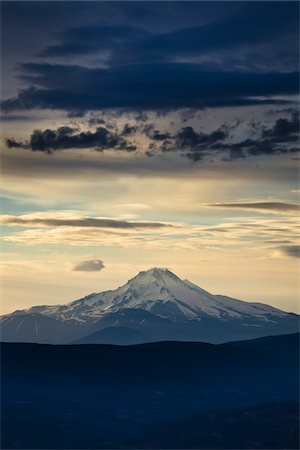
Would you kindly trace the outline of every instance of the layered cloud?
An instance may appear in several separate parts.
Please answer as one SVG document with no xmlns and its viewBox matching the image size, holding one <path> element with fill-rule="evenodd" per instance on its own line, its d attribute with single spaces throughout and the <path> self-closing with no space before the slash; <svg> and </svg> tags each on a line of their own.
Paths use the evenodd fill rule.
<svg viewBox="0 0 300 450">
<path fill-rule="evenodd" d="M 112 108 L 155 109 L 190 107 L 199 108 L 210 106 L 229 106 L 246 105 L 275 102 L 272 96 L 298 93 L 298 5 L 292 2 L 250 3 L 231 5 L 226 9 L 220 4 L 189 5 L 185 12 L 180 2 L 174 3 L 172 15 L 167 5 L 143 3 L 136 12 L 129 4 L 119 5 L 117 14 L 114 6 L 108 6 L 101 3 L 94 8 L 99 15 L 108 14 L 106 22 L 96 23 L 92 15 L 90 22 L 79 26 L 71 26 L 66 20 L 66 27 L 52 34 L 33 62 L 24 62 L 18 65 L 18 76 L 24 88 L 16 95 L 7 97 L 2 103 L 2 110 L 8 112 L 30 109 L 53 109 L 66 110 L 76 115 L 84 111 Z M 126 15 L 123 23 L 118 20 Z M 154 19 L 149 22 L 150 15 Z"/>
<path fill-rule="evenodd" d="M 293 61 L 293 51 L 295 44 L 293 37 L 297 32 L 296 8 L 278 3 L 272 5 L 272 11 L 266 4 L 252 5 L 248 3 L 241 7 L 232 8 L 227 14 L 218 15 L 215 9 L 215 18 L 201 23 L 201 17 L 207 15 L 207 11 L 201 5 L 190 8 L 190 23 L 194 22 L 191 16 L 198 15 L 201 25 L 195 26 L 182 26 L 167 32 L 162 30 L 158 32 L 140 28 L 142 21 L 136 26 L 115 25 L 74 27 L 66 29 L 58 35 L 59 43 L 46 47 L 41 53 L 42 57 L 62 58 L 87 55 L 88 54 L 104 54 L 105 59 L 112 64 L 123 62 L 143 62 L 150 59 L 155 62 L 160 61 L 171 61 L 185 57 L 206 57 L 213 54 L 217 54 L 223 63 L 227 62 L 231 56 L 230 63 L 234 64 L 234 59 L 230 54 L 233 50 L 236 55 L 236 62 L 241 60 L 241 48 L 253 65 L 262 51 L 261 44 L 266 45 L 276 42 L 279 47 L 273 47 L 278 56 L 281 42 L 289 42 L 290 46 L 285 59 Z M 181 14 L 181 5 L 176 4 L 172 7 Z M 164 8 L 160 7 L 160 13 L 165 14 Z M 218 53 L 221 48 L 223 52 L 223 58 Z M 253 33 L 253 26 L 255 22 L 255 33 Z M 249 45 L 252 51 L 252 58 L 250 52 Z M 253 55 L 255 49 L 257 55 Z"/>
<path fill-rule="evenodd" d="M 126 47 L 129 44 L 149 38 L 151 34 L 145 30 L 136 27 L 125 25 L 105 25 L 103 26 L 86 26 L 66 29 L 60 33 L 59 37 L 61 42 L 55 45 L 50 45 L 40 52 L 40 56 L 44 58 L 52 57 L 61 58 L 79 56 L 96 53 L 98 54 L 103 52 L 103 58 L 107 60 L 111 59 L 111 53 L 118 49 Z"/>
<path fill-rule="evenodd" d="M 264 247 L 266 255 L 278 247 L 286 249 L 283 256 L 294 256 L 293 250 L 289 251 L 296 244 L 297 216 L 280 219 L 261 219 L 255 218 L 246 220 L 239 217 L 235 222 L 230 221 L 208 226 L 201 224 L 185 224 L 176 222 L 165 224 L 138 222 L 128 222 L 112 220 L 107 220 L 98 227 L 99 222 L 95 219 L 89 219 L 88 224 L 82 219 L 51 219 L 52 213 L 44 214 L 46 218 L 42 219 L 43 213 L 35 213 L 22 216 L 2 216 L 1 221 L 2 225 L 21 225 L 27 227 L 25 231 L 15 230 L 7 233 L 3 236 L 4 241 L 34 245 L 55 245 L 77 247 L 90 247 L 99 246 L 103 247 L 140 248 L 146 249 L 167 250 L 171 246 L 179 251 L 215 250 L 221 252 L 240 253 L 241 245 L 251 245 L 252 250 L 260 252 Z M 285 241 L 289 245 L 283 245 Z"/>
<path fill-rule="evenodd" d="M 58 109 L 75 111 L 90 110 L 98 110 L 110 108 L 153 109 L 193 107 L 198 108 L 224 106 L 235 106 L 282 102 L 269 97 L 296 94 L 298 90 L 298 80 L 299 76 L 297 72 L 285 73 L 233 72 L 204 70 L 201 65 L 176 63 L 143 64 L 105 68 L 93 68 L 74 65 L 65 65 L 41 63 L 26 63 L 20 65 L 21 78 L 29 87 L 23 89 L 14 97 L 9 98 L 3 101 L 1 107 L 4 112 L 32 109 Z"/>
<path fill-rule="evenodd" d="M 211 204 L 207 206 L 224 209 L 233 209 L 250 210 L 257 211 L 265 213 L 282 214 L 294 214 L 300 211 L 300 204 L 294 203 L 285 202 L 267 201 L 258 201 L 254 202 L 248 202 L 226 203 L 221 203 Z"/>
<path fill-rule="evenodd" d="M 40 215 L 36 214 L 29 214 L 21 216 L 3 215 L 0 218 L 0 224 L 7 225 L 13 225 L 31 227 L 64 227 L 87 228 L 132 229 L 144 229 L 171 227 L 171 224 L 156 222 L 133 222 L 103 218 L 94 218 L 90 217 L 78 218 L 56 218 L 55 214 L 44 217 L 43 212 Z"/>
<path fill-rule="evenodd" d="M 145 3 L 141 5 L 129 5 L 93 4 L 89 16 L 78 26 L 67 5 L 60 5 L 59 9 L 68 11 L 64 27 L 55 28 L 60 21 L 49 7 L 44 6 L 54 28 L 46 40 L 44 32 L 40 51 L 23 62 L 18 61 L 17 73 L 22 87 L 18 94 L 8 96 L 2 103 L 2 110 L 8 112 L 31 109 L 52 109 L 67 110 L 70 115 L 78 117 L 86 111 L 113 108 L 150 109 L 180 108 L 185 107 L 201 108 L 209 106 L 232 106 L 279 102 L 284 100 L 271 98 L 279 95 L 298 94 L 298 19 L 299 5 L 292 2 L 253 3 L 231 4 L 225 7 L 221 4 L 189 4 L 187 9 L 181 1 L 174 4 L 171 12 L 168 5 Z M 4 15 L 10 19 L 20 13 L 18 5 L 9 5 L 4 8 Z M 29 6 L 22 13 L 25 22 L 29 20 L 26 14 L 27 9 L 31 11 L 30 20 L 38 13 Z M 9 27 L 4 27 L 5 37 L 9 32 Z M 41 34 L 40 27 L 36 26 L 35 32 Z"/>
</svg>

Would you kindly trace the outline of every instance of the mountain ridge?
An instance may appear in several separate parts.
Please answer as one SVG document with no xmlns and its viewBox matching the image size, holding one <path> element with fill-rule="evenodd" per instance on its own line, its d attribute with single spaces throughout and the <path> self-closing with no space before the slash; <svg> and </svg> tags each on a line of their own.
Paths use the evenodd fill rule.
<svg viewBox="0 0 300 450">
<path fill-rule="evenodd" d="M 296 449 L 299 441 L 299 334 L 294 334 L 216 345 L 200 342 L 163 342 L 129 346 L 105 345 L 51 345 L 8 343 L 1 343 L 3 393 L 2 406 L 5 411 L 2 438 L 2 448 L 47 449 L 51 448 L 80 449 L 86 448 L 97 449 L 177 448 L 187 449 L 230 448 L 291 448 Z M 277 446 L 277 440 L 281 437 L 283 445 Z M 290 402 L 294 404 L 293 408 L 287 407 Z"/>
<path fill-rule="evenodd" d="M 298 331 L 298 316 L 293 313 L 287 313 L 271 306 L 261 303 L 251 303 L 221 295 L 214 295 L 187 280 L 182 280 L 167 268 L 154 268 L 142 271 L 123 285 L 114 290 L 90 294 L 82 298 L 63 305 L 37 306 L 1 317 L 2 333 L 2 341 L 71 343 L 92 335 L 106 328 L 127 328 L 136 333 L 137 341 L 132 343 L 139 343 L 144 335 L 150 342 L 169 339 L 174 340 L 203 340 L 209 342 L 221 342 L 257 337 L 270 334 L 282 334 Z M 110 329 L 111 334 L 118 335 L 117 343 L 122 344 L 122 335 L 117 330 L 114 334 Z M 38 321 L 47 322 L 48 335 Z M 54 320 L 52 334 L 50 319 Z M 124 345 L 128 343 L 124 334 Z"/>
</svg>

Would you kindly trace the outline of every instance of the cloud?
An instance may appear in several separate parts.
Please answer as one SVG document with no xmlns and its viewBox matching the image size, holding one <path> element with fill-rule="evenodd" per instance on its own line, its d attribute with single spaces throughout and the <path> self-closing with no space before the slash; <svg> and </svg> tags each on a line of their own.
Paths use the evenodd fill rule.
<svg viewBox="0 0 300 450">
<path fill-rule="evenodd" d="M 110 64 L 136 64 L 150 61 L 154 63 L 196 58 L 200 59 L 209 66 L 218 65 L 232 69 L 236 67 L 251 70 L 256 67 L 262 68 L 268 65 L 277 65 L 286 70 L 291 67 L 297 67 L 297 50 L 296 46 L 298 30 L 298 11 L 297 6 L 290 3 L 283 5 L 279 3 L 270 5 L 263 3 L 253 4 L 249 3 L 227 9 L 227 14 L 222 13 L 220 5 L 209 7 L 194 6 L 183 14 L 181 4 L 174 4 L 173 9 L 180 17 L 184 15 L 188 17 L 187 23 L 179 24 L 180 19 L 176 20 L 176 24 L 172 25 L 172 18 L 162 5 L 156 12 L 154 7 L 148 3 L 143 10 L 149 15 L 153 12 L 160 19 L 169 16 L 168 21 L 171 26 L 171 30 L 160 29 L 158 33 L 153 24 L 146 30 L 140 28 L 141 24 L 146 25 L 145 16 L 136 25 L 128 24 L 131 18 L 129 13 L 126 22 L 126 26 L 118 24 L 87 26 L 68 28 L 56 35 L 60 42 L 55 45 L 48 45 L 41 53 L 41 57 L 61 58 L 81 56 L 92 54 Z M 214 16 L 208 20 L 204 18 L 213 7 Z M 154 22 L 160 22 L 156 16 Z M 255 24 L 255 33 L 252 31 Z"/>
<path fill-rule="evenodd" d="M 255 137 L 247 137 L 241 141 L 236 142 L 239 135 L 238 131 L 241 121 L 230 124 L 224 124 L 214 130 L 208 132 L 198 131 L 192 126 L 178 128 L 174 123 L 168 127 L 174 131 L 166 131 L 166 124 L 163 130 L 159 130 L 156 123 L 137 118 L 132 122 L 119 125 L 114 121 L 93 117 L 87 120 L 89 126 L 101 123 L 106 125 L 87 131 L 82 131 L 77 127 L 66 125 L 56 129 L 35 130 L 28 139 L 24 141 L 13 138 L 6 139 L 7 148 L 26 149 L 50 153 L 57 150 L 76 149 L 115 150 L 137 154 L 144 154 L 148 156 L 161 155 L 172 152 L 177 153 L 193 161 L 200 161 L 207 157 L 215 161 L 221 159 L 225 161 L 259 155 L 270 155 L 290 153 L 299 151 L 297 144 L 299 140 L 299 116 L 296 112 L 290 118 L 280 118 L 267 127 L 261 123 L 249 124 L 244 133 L 251 136 L 255 133 Z"/>
<path fill-rule="evenodd" d="M 275 95 L 297 94 L 299 88 L 297 71 L 299 67 L 298 44 L 299 32 L 298 21 L 299 5 L 295 2 L 239 2 L 224 5 L 220 2 L 212 4 L 201 2 L 191 4 L 184 10 L 182 2 L 174 3 L 171 11 L 168 4 L 145 2 L 139 5 L 120 4 L 112 5 L 102 2 L 90 6 L 89 11 L 82 5 L 78 5 L 77 14 L 71 13 L 67 4 L 58 6 L 61 13 L 55 14 L 54 5 L 44 5 L 37 9 L 28 6 L 25 12 L 18 4 L 6 6 L 4 11 L 7 17 L 4 33 L 10 50 L 17 41 L 25 63 L 18 65 L 16 73 L 24 88 L 16 95 L 11 95 L 2 102 L 2 110 L 8 112 L 42 108 L 64 110 L 74 117 L 82 115 L 88 111 L 111 108 L 143 109 L 221 106 L 233 106 L 285 102 L 271 97 Z M 19 59 L 19 52 L 10 51 L 8 55 L 8 78 L 12 79 L 11 69 Z M 41 25 L 40 16 L 50 17 L 52 34 L 48 34 Z M 20 38 L 35 24 L 35 41 Z M 12 86 L 21 85 L 12 82 Z M 34 59 L 31 54 L 36 51 Z"/>
<path fill-rule="evenodd" d="M 172 227 L 171 224 L 156 222 L 144 222 L 142 221 L 138 222 L 101 218 L 93 218 L 89 217 L 81 218 L 57 218 L 45 217 L 41 214 L 40 218 L 37 214 L 28 214 L 23 216 L 5 215 L 0 216 L 0 223 L 3 225 L 8 225 L 32 227 L 62 227 L 97 228 L 124 229 L 146 229 Z"/>
<path fill-rule="evenodd" d="M 274 250 L 274 245 L 281 246 L 288 241 L 292 245 L 296 245 L 296 237 L 298 221 L 296 217 L 286 217 L 282 219 L 251 219 L 247 220 L 239 218 L 237 222 L 223 222 L 210 226 L 195 223 L 185 224 L 173 222 L 170 226 L 156 227 L 114 228 L 78 226 L 78 222 L 73 226 L 57 226 L 57 222 L 47 222 L 47 226 L 37 226 L 36 222 L 32 227 L 30 222 L 22 224 L 28 228 L 24 230 L 6 229 L 2 239 L 7 242 L 30 245 L 53 245 L 91 248 L 96 247 L 109 247 L 141 249 L 157 249 L 161 251 L 176 250 L 184 251 L 207 250 L 213 249 L 220 252 L 240 253 L 241 246 L 246 246 L 252 250 L 256 250 L 265 255 L 266 250 Z M 32 218 L 41 216 L 43 213 L 31 213 Z M 54 213 L 44 213 L 49 219 Z M 91 256 L 85 259 L 99 259 Z M 61 216 L 68 213 L 60 212 Z M 16 224 L 11 220 L 10 224 Z"/>
<path fill-rule="evenodd" d="M 271 201 L 259 201 L 254 202 L 248 202 L 226 203 L 219 203 L 206 205 L 211 207 L 225 209 L 239 209 L 252 210 L 261 212 L 266 213 L 283 214 L 296 213 L 300 211 L 300 205 L 294 203 Z"/>
<path fill-rule="evenodd" d="M 99 259 L 89 259 L 91 260 L 86 260 L 79 262 L 75 263 L 72 267 L 72 270 L 75 271 L 94 272 L 98 272 L 105 268 L 104 262 Z"/>
<path fill-rule="evenodd" d="M 211 153 L 212 146 L 218 142 L 224 141 L 228 135 L 228 130 L 224 127 L 214 131 L 210 133 L 202 133 L 204 132 L 196 133 L 192 127 L 185 127 L 177 134 L 176 139 L 176 147 L 184 151 L 188 150 L 184 155 L 193 161 L 197 161 L 202 159 L 206 154 Z"/>
<path fill-rule="evenodd" d="M 277 142 L 275 143 L 282 142 L 297 142 L 299 138 L 300 123 L 299 120 L 299 111 L 292 113 L 291 120 L 284 118 L 279 118 L 275 123 L 273 127 L 269 129 L 263 131 L 263 138 L 267 138 L 269 141 L 267 142 Z"/>
<path fill-rule="evenodd" d="M 228 158 L 231 160 L 239 158 L 244 158 L 248 156 L 265 155 L 275 155 L 275 154 L 299 152 L 299 112 L 294 112 L 290 120 L 286 118 L 279 118 L 271 127 L 262 129 L 259 135 L 254 138 L 249 137 L 238 142 L 225 142 L 221 140 L 214 145 L 213 148 L 216 152 L 223 152 L 227 158 L 226 152 L 228 152 Z M 259 128 L 256 124 L 255 128 Z"/>
<path fill-rule="evenodd" d="M 276 249 L 281 255 L 294 258 L 300 258 L 300 245 L 283 245 L 276 248 Z"/>
<path fill-rule="evenodd" d="M 29 86 L 20 91 L 17 96 L 3 100 L 1 105 L 3 112 L 33 109 L 57 109 L 70 111 L 99 110 L 110 108 L 148 109 L 181 108 L 187 107 L 200 108 L 222 106 L 237 106 L 261 104 L 284 103 L 285 101 L 270 98 L 273 96 L 294 94 L 298 93 L 298 72 L 289 73 L 230 72 L 205 70 L 200 64 L 178 63 L 141 64 L 107 68 L 92 68 L 75 65 L 70 65 L 26 63 L 20 65 L 20 79 Z"/>
<path fill-rule="evenodd" d="M 103 127 L 98 127 L 94 132 L 90 131 L 74 133 L 79 130 L 67 126 L 63 126 L 55 130 L 47 129 L 43 131 L 39 130 L 35 130 L 32 134 L 29 140 L 25 142 L 17 141 L 13 138 L 7 139 L 6 144 L 8 148 L 17 148 L 30 149 L 33 151 L 42 151 L 49 152 L 57 150 L 72 149 L 93 148 L 98 150 L 111 149 L 130 151 L 135 151 L 136 147 L 126 141 L 120 136 L 110 131 Z"/>
<path fill-rule="evenodd" d="M 125 25 L 100 25 L 95 26 L 89 26 L 69 28 L 61 32 L 58 36 L 61 40 L 60 44 L 48 46 L 39 55 L 44 58 L 50 57 L 63 58 L 76 55 L 84 55 L 94 53 L 109 52 L 105 57 L 110 60 L 110 54 L 116 49 L 122 47 L 130 42 L 132 42 L 143 39 L 149 36 L 150 33 L 143 29 Z"/>
<path fill-rule="evenodd" d="M 154 141 L 165 141 L 171 138 L 171 137 L 170 133 L 166 132 L 161 132 L 154 127 L 156 126 L 152 123 L 148 123 L 144 125 L 139 127 L 138 130 L 143 133 L 150 139 Z M 124 130 L 127 129 L 125 125 Z M 130 129 L 132 133 L 132 128 Z M 141 121 L 144 122 L 144 120 Z"/>
<path fill-rule="evenodd" d="M 272 4 L 272 11 L 269 4 L 251 4 L 247 3 L 223 17 L 195 27 L 190 26 L 147 38 L 142 40 L 138 40 L 127 46 L 127 53 L 119 49 L 112 58 L 117 61 L 144 62 L 150 59 L 155 62 L 181 60 L 199 60 L 209 67 L 218 66 L 226 70 L 233 70 L 237 69 L 252 70 L 256 67 L 269 67 L 285 61 L 288 67 L 297 67 L 297 45 L 298 25 L 296 17 L 298 11 L 296 7 L 279 4 Z M 284 70 L 284 64 L 280 67 Z"/>
<path fill-rule="evenodd" d="M 216 143 L 224 141 L 228 137 L 229 127 L 223 126 L 218 129 L 208 133 L 202 132 L 196 132 L 193 127 L 183 127 L 173 135 L 169 133 L 162 133 L 154 129 L 153 125 L 144 127 L 144 130 L 149 138 L 153 141 L 149 146 L 147 153 L 148 156 L 152 156 L 160 153 L 173 152 L 180 152 L 181 155 L 195 161 L 201 160 L 206 156 L 213 154 Z M 161 145 L 156 145 L 155 141 L 162 141 Z"/>
</svg>

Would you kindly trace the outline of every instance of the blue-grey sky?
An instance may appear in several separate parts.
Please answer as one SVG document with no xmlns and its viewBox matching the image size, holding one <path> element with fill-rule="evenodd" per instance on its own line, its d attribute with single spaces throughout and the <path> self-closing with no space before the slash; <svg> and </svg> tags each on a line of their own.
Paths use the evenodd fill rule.
<svg viewBox="0 0 300 450">
<path fill-rule="evenodd" d="M 116 287 L 140 270 L 155 266 L 169 267 L 180 276 L 190 279 L 213 293 L 221 293 L 251 301 L 262 301 L 284 309 L 297 311 L 299 290 L 297 283 L 299 192 L 299 3 L 286 1 L 178 2 L 83 2 L 3 1 L 1 5 L 1 93 L 2 129 L 1 148 L 3 181 L 1 226 L 4 255 L 2 310 L 6 312 L 42 303 L 61 303 L 91 292 Z"/>
</svg>

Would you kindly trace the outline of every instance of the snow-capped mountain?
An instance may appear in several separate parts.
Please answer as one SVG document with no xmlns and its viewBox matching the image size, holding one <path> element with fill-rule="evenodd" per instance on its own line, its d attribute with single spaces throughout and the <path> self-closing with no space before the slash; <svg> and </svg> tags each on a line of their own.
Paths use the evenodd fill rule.
<svg viewBox="0 0 300 450">
<path fill-rule="evenodd" d="M 217 342 L 263 336 L 270 334 L 280 334 L 298 331 L 299 318 L 296 314 L 288 313 L 264 304 L 246 302 L 219 295 L 213 295 L 187 280 L 182 280 L 167 269 L 154 268 L 141 272 L 118 289 L 89 295 L 65 305 L 45 306 L 38 306 L 25 310 L 12 313 L 1 318 L 2 340 L 61 343 L 62 342 L 109 342 L 122 344 L 170 339 L 175 340 L 200 340 L 210 342 Z"/>
</svg>

